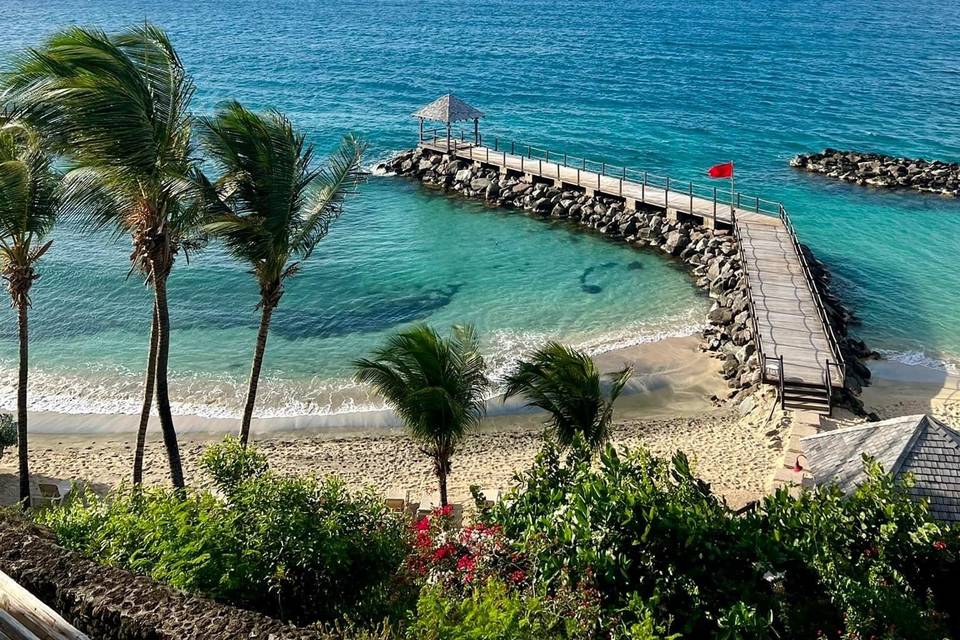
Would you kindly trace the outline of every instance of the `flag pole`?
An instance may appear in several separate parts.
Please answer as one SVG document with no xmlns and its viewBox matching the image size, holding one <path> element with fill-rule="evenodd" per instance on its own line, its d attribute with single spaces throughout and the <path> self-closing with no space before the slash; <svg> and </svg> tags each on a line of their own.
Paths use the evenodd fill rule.
<svg viewBox="0 0 960 640">
<path fill-rule="evenodd" d="M 735 222 L 735 207 L 734 203 L 735 195 L 735 179 L 734 162 L 732 161 L 730 162 L 731 168 L 730 178 L 731 182 L 731 222 Z"/>
</svg>

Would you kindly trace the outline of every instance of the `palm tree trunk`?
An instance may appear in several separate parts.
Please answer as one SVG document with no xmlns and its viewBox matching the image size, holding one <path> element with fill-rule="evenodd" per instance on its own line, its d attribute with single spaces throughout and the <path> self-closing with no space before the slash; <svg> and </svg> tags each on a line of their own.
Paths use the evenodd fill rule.
<svg viewBox="0 0 960 640">
<path fill-rule="evenodd" d="M 275 307 L 273 302 L 266 296 L 261 296 L 262 313 L 251 371 L 241 426 L 240 439 L 242 445 L 246 446 L 249 438 L 249 434 L 256 397 L 258 385 L 272 314 Z"/>
<path fill-rule="evenodd" d="M 443 507 L 447 506 L 448 502 L 447 483 L 447 470 L 449 466 L 449 462 L 445 459 L 440 461 L 437 467 L 437 473 L 439 482 L 440 502 L 440 506 Z"/>
<path fill-rule="evenodd" d="M 144 389 L 144 396 L 137 436 L 133 475 L 133 486 L 138 486 L 142 484 L 143 468 L 143 462 L 146 436 L 150 414 L 153 402 L 156 366 L 156 359 L 158 348 L 158 323 L 156 305 L 154 303 L 151 325 L 151 337 Z"/>
<path fill-rule="evenodd" d="M 18 305 L 19 361 L 19 374 L 17 396 L 17 423 L 19 467 L 19 489 L 21 506 L 25 509 L 30 507 L 31 503 L 28 453 L 27 434 L 27 394 L 28 372 L 28 303 L 23 299 Z"/>
<path fill-rule="evenodd" d="M 169 463 L 172 483 L 176 489 L 183 489 L 185 486 L 179 449 L 170 406 L 167 373 L 168 368 L 170 324 L 167 300 L 166 275 L 161 273 L 155 267 L 153 280 L 155 295 L 155 304 L 158 333 L 156 363 L 156 397 L 159 416 Z"/>
</svg>

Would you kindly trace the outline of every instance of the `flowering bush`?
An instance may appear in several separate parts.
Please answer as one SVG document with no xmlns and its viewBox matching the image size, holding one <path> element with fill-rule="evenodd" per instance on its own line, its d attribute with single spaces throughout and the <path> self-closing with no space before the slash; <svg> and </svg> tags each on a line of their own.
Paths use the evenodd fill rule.
<svg viewBox="0 0 960 640">
<path fill-rule="evenodd" d="M 416 520 L 412 523 L 413 551 L 407 559 L 406 566 L 408 573 L 426 584 L 439 584 L 445 589 L 462 593 L 475 583 L 482 583 L 491 578 L 502 579 L 508 585 L 523 586 L 527 576 L 524 557 L 508 545 L 499 526 L 478 522 L 458 530 L 451 526 L 452 508 L 448 506 L 436 510 L 431 514 Z"/>
</svg>

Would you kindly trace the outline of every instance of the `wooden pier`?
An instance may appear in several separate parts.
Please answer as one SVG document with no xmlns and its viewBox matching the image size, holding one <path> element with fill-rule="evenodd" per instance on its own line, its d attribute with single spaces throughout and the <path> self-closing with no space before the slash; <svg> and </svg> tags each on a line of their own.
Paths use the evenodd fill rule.
<svg viewBox="0 0 960 640">
<path fill-rule="evenodd" d="M 478 134 L 452 136 L 447 129 L 421 133 L 420 147 L 450 155 L 535 182 L 548 182 L 563 188 L 573 188 L 589 194 L 622 199 L 627 209 L 654 209 L 663 211 L 669 218 L 693 221 L 709 227 L 733 229 L 748 285 L 753 337 L 759 356 L 763 382 L 777 387 L 784 408 L 830 413 L 832 389 L 844 384 L 845 367 L 819 291 L 783 203 L 769 201 L 652 174 L 636 169 L 619 167 L 517 143 L 502 143 L 496 138 L 485 146 Z"/>
</svg>

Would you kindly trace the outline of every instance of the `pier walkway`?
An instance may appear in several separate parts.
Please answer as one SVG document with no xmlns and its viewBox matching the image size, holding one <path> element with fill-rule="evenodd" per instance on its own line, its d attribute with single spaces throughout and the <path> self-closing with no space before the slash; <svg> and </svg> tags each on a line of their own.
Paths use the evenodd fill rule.
<svg viewBox="0 0 960 640">
<path fill-rule="evenodd" d="M 644 171 L 611 165 L 517 143 L 502 144 L 498 138 L 484 146 L 482 138 L 462 132 L 450 137 L 446 129 L 421 133 L 420 147 L 498 169 L 501 173 L 518 175 L 531 182 L 548 182 L 566 188 L 622 199 L 627 209 L 653 209 L 665 211 L 668 218 L 693 221 L 712 228 L 731 228 L 736 236 L 747 281 L 753 326 L 752 331 L 765 383 L 777 386 L 783 407 L 829 413 L 833 388 L 844 384 L 845 367 L 819 291 L 786 210 L 781 203 L 720 191 L 716 188 L 654 175 Z"/>
</svg>

